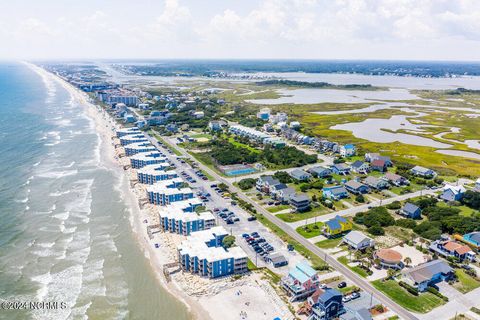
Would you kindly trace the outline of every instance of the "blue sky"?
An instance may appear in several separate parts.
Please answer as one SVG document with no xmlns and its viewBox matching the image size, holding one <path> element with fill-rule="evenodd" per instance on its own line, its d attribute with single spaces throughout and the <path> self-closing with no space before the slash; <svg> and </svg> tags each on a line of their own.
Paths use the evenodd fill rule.
<svg viewBox="0 0 480 320">
<path fill-rule="evenodd" d="M 110 58 L 280 58 L 303 59 L 367 59 L 446 60 L 480 60 L 480 1 L 474 0 L 233 0 L 87 0 L 80 1 L 63 0 L 18 0 L 0 2 L 0 59 Z"/>
</svg>

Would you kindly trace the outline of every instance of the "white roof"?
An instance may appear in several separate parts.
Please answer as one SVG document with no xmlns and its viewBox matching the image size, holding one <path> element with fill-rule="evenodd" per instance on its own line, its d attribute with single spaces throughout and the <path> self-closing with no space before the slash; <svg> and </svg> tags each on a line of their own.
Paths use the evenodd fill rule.
<svg viewBox="0 0 480 320">
<path fill-rule="evenodd" d="M 177 175 L 177 172 L 173 170 L 168 170 L 168 171 L 161 169 L 154 169 L 157 168 L 162 168 L 161 166 L 159 167 L 159 164 L 155 164 L 153 165 L 149 165 L 142 168 L 138 170 L 138 173 L 144 174 L 148 174 L 156 176 L 165 175 Z"/>
<path fill-rule="evenodd" d="M 148 155 L 157 154 L 161 154 L 158 152 L 152 152 L 150 153 L 141 153 L 133 155 L 130 159 L 133 159 L 141 161 L 141 160 L 145 161 L 146 160 L 157 160 L 157 162 L 164 162 L 168 161 L 167 157 L 160 155 L 160 157 L 153 157 Z"/>
<path fill-rule="evenodd" d="M 198 214 L 194 212 L 185 212 L 180 209 L 176 208 L 170 208 L 166 207 L 162 207 L 159 214 L 161 218 L 174 219 L 177 221 L 185 222 L 189 222 L 201 220 L 208 221 L 215 220 L 214 215 L 209 211 L 202 212 Z"/>
<path fill-rule="evenodd" d="M 373 240 L 361 232 L 357 231 L 351 231 L 344 237 L 344 241 L 347 241 L 351 243 L 358 244 L 365 240 L 371 240 L 369 241 Z"/>
<path fill-rule="evenodd" d="M 231 247 L 228 251 L 222 247 L 208 247 L 205 243 L 215 238 L 215 235 L 227 235 L 228 233 L 221 225 L 207 230 L 192 232 L 189 238 L 181 243 L 178 247 L 178 250 L 183 254 L 187 254 L 190 256 L 196 256 L 201 260 L 205 259 L 209 262 L 219 261 L 231 258 L 238 259 L 248 258 L 246 254 L 240 247 Z"/>
<path fill-rule="evenodd" d="M 157 150 L 152 144 L 145 142 L 139 142 L 135 143 L 129 144 L 123 147 L 126 149 L 140 149 L 151 148 L 152 151 Z"/>
<path fill-rule="evenodd" d="M 188 194 L 193 193 L 192 189 L 190 188 L 180 188 L 182 189 L 174 188 L 167 188 L 166 186 L 162 185 L 154 185 L 147 187 L 147 192 L 151 192 L 166 195 L 184 194 Z"/>
<path fill-rule="evenodd" d="M 463 186 L 463 185 L 456 186 L 454 185 L 445 185 L 443 188 L 444 191 L 449 190 L 451 190 L 454 194 L 465 193 L 466 191 L 466 190 Z"/>
</svg>

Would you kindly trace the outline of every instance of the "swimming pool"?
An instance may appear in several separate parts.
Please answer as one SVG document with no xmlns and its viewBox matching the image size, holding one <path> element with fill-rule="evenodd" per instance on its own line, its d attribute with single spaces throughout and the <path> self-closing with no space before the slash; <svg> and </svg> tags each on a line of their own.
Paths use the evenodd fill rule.
<svg viewBox="0 0 480 320">
<path fill-rule="evenodd" d="M 256 171 L 254 168 L 246 168 L 242 169 L 238 169 L 227 171 L 224 173 L 228 176 L 232 176 L 248 174 L 252 173 Z"/>
</svg>

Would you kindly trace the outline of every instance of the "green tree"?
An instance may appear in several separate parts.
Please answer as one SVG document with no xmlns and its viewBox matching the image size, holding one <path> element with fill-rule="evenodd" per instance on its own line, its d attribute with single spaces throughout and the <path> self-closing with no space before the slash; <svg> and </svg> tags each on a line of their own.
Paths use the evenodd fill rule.
<svg viewBox="0 0 480 320">
<path fill-rule="evenodd" d="M 228 236 L 224 237 L 222 243 L 224 248 L 228 248 L 232 247 L 235 243 L 235 237 L 232 235 L 226 235 Z"/>
</svg>

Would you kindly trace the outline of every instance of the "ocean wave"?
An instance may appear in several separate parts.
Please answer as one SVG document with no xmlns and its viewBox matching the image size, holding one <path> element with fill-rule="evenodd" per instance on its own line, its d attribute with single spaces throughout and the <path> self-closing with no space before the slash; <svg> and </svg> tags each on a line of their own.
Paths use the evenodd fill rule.
<svg viewBox="0 0 480 320">
<path fill-rule="evenodd" d="M 27 203 L 29 199 L 27 196 L 26 198 L 22 199 L 13 200 L 16 202 L 19 203 Z"/>
<path fill-rule="evenodd" d="M 48 284 L 52 281 L 52 277 L 49 271 L 47 273 L 31 277 L 31 280 L 38 283 L 41 287 L 37 290 L 37 294 L 36 296 L 38 301 L 43 301 L 43 300 L 48 293 Z"/>
<path fill-rule="evenodd" d="M 49 171 L 38 174 L 37 177 L 48 178 L 56 179 L 64 177 L 78 174 L 78 170 L 66 170 L 64 171 Z"/>
<path fill-rule="evenodd" d="M 49 196 L 53 197 L 57 197 L 71 193 L 71 190 L 67 190 L 65 191 L 58 191 L 50 193 L 49 192 Z"/>
</svg>

